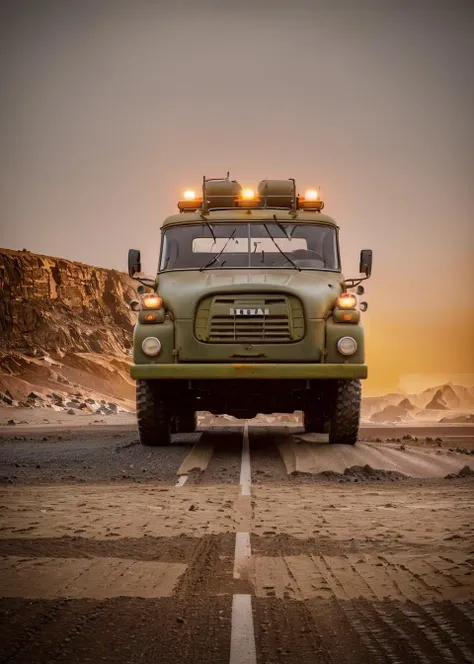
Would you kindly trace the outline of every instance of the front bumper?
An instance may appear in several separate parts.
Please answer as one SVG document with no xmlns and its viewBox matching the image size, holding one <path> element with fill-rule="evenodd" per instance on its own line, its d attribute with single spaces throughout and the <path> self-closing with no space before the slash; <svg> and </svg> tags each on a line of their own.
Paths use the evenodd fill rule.
<svg viewBox="0 0 474 664">
<path fill-rule="evenodd" d="M 131 365 L 131 377 L 135 379 L 185 379 L 189 380 L 212 379 L 308 379 L 367 379 L 367 364 L 298 364 L 294 363 L 290 364 L 283 363 L 237 364 L 220 363 L 209 364 L 181 363 L 179 364 L 161 364 Z"/>
</svg>

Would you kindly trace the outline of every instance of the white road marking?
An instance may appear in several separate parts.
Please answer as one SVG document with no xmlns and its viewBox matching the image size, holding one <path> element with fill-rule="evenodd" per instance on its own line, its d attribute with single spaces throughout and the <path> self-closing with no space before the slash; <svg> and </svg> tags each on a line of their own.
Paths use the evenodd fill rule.
<svg viewBox="0 0 474 664">
<path fill-rule="evenodd" d="M 230 664 L 257 664 L 256 654 L 254 630 L 251 599 L 250 595 L 237 594 L 233 596 L 231 627 L 231 637 Z"/>
<path fill-rule="evenodd" d="M 188 475 L 181 475 L 175 485 L 176 487 L 180 487 L 184 485 L 186 482 L 188 478 Z"/>
<path fill-rule="evenodd" d="M 188 453 L 181 464 L 177 472 L 178 475 L 188 474 L 190 471 L 198 469 L 202 472 L 206 469 L 212 456 L 214 449 L 214 445 L 213 443 L 202 438 L 194 444 L 194 445 Z"/>
<path fill-rule="evenodd" d="M 240 579 L 245 576 L 245 572 L 249 567 L 251 556 L 250 534 L 247 532 L 237 532 L 236 535 L 234 561 L 233 579 Z"/>
<path fill-rule="evenodd" d="M 248 422 L 246 421 L 244 425 L 242 455 L 240 479 L 241 491 L 241 496 L 250 496 L 251 494 L 250 490 L 251 482 L 250 456 L 249 447 Z"/>
<path fill-rule="evenodd" d="M 257 660 L 256 655 L 251 596 L 244 594 L 235 594 L 233 598 L 232 607 L 231 630 L 230 664 L 256 664 Z M 249 568 L 251 559 L 250 533 L 246 532 L 236 532 L 233 579 L 241 579 Z M 250 497 L 251 477 L 248 427 L 247 420 L 244 425 L 241 468 L 240 478 L 241 496 Z M 247 503 L 250 499 L 246 498 L 243 502 Z"/>
</svg>

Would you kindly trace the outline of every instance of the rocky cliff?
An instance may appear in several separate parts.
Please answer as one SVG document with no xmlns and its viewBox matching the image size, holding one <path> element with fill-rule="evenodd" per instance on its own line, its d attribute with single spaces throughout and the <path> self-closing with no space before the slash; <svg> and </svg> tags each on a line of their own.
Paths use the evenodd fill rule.
<svg viewBox="0 0 474 664">
<path fill-rule="evenodd" d="M 16 251 L 0 249 L 0 391 L 8 393 L 14 401 L 26 402 L 29 393 L 33 390 L 37 393 L 36 402 L 52 391 L 62 390 L 65 396 L 75 393 L 82 393 L 86 396 L 113 398 L 133 402 L 133 384 L 128 375 L 129 353 L 136 314 L 130 311 L 128 304 L 136 295 L 136 286 L 126 274 L 63 259 Z"/>
<path fill-rule="evenodd" d="M 135 317 L 126 304 L 136 295 L 134 284 L 126 275 L 117 271 L 104 269 L 62 259 L 15 251 L 0 249 L 0 339 L 3 350 L 59 352 L 69 351 L 123 354 L 131 347 L 131 333 Z"/>
</svg>

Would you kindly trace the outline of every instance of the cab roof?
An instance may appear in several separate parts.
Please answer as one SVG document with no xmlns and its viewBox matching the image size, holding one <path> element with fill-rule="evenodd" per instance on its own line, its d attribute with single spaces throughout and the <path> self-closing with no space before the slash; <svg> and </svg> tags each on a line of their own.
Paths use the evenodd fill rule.
<svg viewBox="0 0 474 664">
<path fill-rule="evenodd" d="M 226 208 L 224 209 L 212 209 L 206 212 L 205 216 L 201 216 L 201 212 L 184 212 L 172 215 L 166 218 L 162 224 L 162 228 L 192 223 L 201 224 L 207 220 L 208 222 L 215 221 L 228 221 L 246 223 L 263 220 L 272 221 L 276 215 L 277 221 L 283 221 L 289 223 L 317 223 L 331 225 L 338 228 L 336 221 L 329 216 L 313 210 L 307 211 L 299 209 L 295 211 L 287 209 L 275 208 L 258 208 L 248 209 Z"/>
</svg>

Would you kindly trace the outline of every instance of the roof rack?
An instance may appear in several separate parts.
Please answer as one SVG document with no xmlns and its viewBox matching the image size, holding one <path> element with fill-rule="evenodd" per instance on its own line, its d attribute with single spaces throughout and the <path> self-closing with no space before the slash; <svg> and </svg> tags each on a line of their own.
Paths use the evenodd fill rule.
<svg viewBox="0 0 474 664">
<path fill-rule="evenodd" d="M 196 198 L 194 192 L 189 192 L 192 196 L 178 202 L 178 207 L 181 212 L 200 210 L 202 215 L 212 210 L 239 208 L 240 209 L 276 209 L 289 210 L 290 214 L 296 215 L 298 210 L 321 211 L 324 206 L 324 202 L 320 200 L 318 190 L 307 190 L 305 197 L 298 196 L 295 179 L 291 178 L 287 180 L 262 180 L 258 187 L 258 191 L 256 197 L 253 190 L 242 190 L 242 186 L 235 180 L 230 180 L 230 171 L 225 178 L 207 178 L 203 175 L 202 186 L 202 198 Z"/>
</svg>

